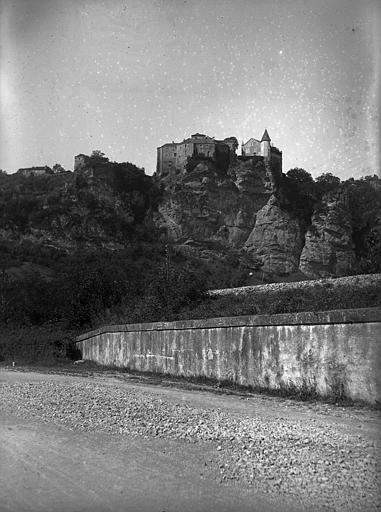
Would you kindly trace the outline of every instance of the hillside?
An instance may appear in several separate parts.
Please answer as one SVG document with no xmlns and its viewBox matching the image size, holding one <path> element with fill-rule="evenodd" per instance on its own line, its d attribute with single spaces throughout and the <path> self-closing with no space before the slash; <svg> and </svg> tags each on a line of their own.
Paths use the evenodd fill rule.
<svg viewBox="0 0 381 512">
<path fill-rule="evenodd" d="M 381 180 L 375 176 L 342 182 L 331 174 L 322 175 L 315 181 L 304 169 L 292 169 L 286 174 L 279 174 L 263 163 L 241 158 L 232 162 L 227 171 L 223 172 L 207 159 L 200 158 L 188 172 L 163 180 L 164 192 L 155 215 L 155 224 L 166 229 L 173 242 L 186 254 L 208 259 L 214 256 L 207 251 L 211 243 L 220 247 L 236 250 L 245 259 L 253 284 L 259 278 L 270 281 L 280 280 L 342 276 L 363 272 L 376 272 L 380 270 L 377 263 L 381 245 Z"/>
<path fill-rule="evenodd" d="M 170 245 L 173 251 L 192 262 L 200 261 L 211 268 L 221 267 L 221 283 L 215 274 L 211 287 L 252 284 L 261 281 L 276 281 L 349 275 L 360 272 L 378 272 L 377 262 L 381 244 L 381 181 L 377 176 L 343 182 L 328 173 L 315 181 L 305 170 L 294 169 L 285 174 L 276 173 L 262 161 L 235 158 L 227 168 L 221 169 L 208 159 L 196 157 L 184 173 L 168 178 L 147 175 L 133 164 L 111 162 L 99 152 L 94 152 L 77 171 L 30 177 L 0 174 L 0 253 L 23 263 L 28 263 L 34 258 L 39 265 L 60 254 L 70 255 L 78 251 L 123 250 L 138 242 Z M 223 279 L 227 266 L 239 270 L 238 282 L 230 283 Z"/>
<path fill-rule="evenodd" d="M 75 356 L 71 342 L 78 331 L 110 323 L 125 323 L 273 312 L 380 305 L 379 281 L 362 288 L 350 285 L 336 290 L 317 285 L 309 290 L 255 293 L 249 297 L 207 296 L 207 290 L 275 282 L 289 282 L 359 273 L 376 273 L 381 271 L 381 240 L 380 231 L 381 191 L 380 180 L 376 177 L 341 182 L 331 175 L 324 175 L 315 181 L 307 172 L 297 168 L 283 175 L 274 173 L 268 166 L 243 159 L 232 161 L 227 169 L 219 169 L 215 163 L 202 158 L 195 159 L 184 173 L 164 179 L 145 175 L 144 171 L 129 163 L 112 163 L 97 151 L 77 171 L 33 176 L 0 174 L 0 323 L 1 327 L 0 358 L 22 358 L 29 360 Z"/>
<path fill-rule="evenodd" d="M 67 252 L 86 247 L 90 248 L 105 247 L 112 249 L 123 248 L 130 239 L 146 239 L 150 232 L 145 223 L 149 211 L 153 206 L 158 193 L 150 177 L 146 176 L 144 172 L 131 164 L 109 164 L 107 166 L 107 176 L 89 177 L 84 174 L 67 172 L 58 174 L 26 177 L 18 175 L 0 175 L 0 235 L 2 243 L 46 246 Z"/>
</svg>

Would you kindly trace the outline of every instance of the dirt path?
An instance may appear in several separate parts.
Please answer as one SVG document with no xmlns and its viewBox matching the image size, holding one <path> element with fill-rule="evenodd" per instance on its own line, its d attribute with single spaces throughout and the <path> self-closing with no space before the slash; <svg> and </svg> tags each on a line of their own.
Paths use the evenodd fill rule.
<svg viewBox="0 0 381 512">
<path fill-rule="evenodd" d="M 53 512 L 154 511 L 161 512 L 190 511 L 278 511 L 321 510 L 315 506 L 304 508 L 295 500 L 265 495 L 239 481 L 222 483 L 216 462 L 216 446 L 205 441 L 192 443 L 166 438 L 144 438 L 99 432 L 85 432 L 62 425 L 23 418 L 21 414 L 13 415 L 7 411 L 1 415 L 0 434 L 0 497 L 0 512 Z M 233 417 L 271 418 L 310 422 L 316 425 L 331 425 L 342 435 L 361 433 L 361 437 L 370 441 L 378 441 L 381 430 L 380 413 L 366 409 L 340 408 L 323 404 L 303 404 L 292 401 L 255 395 L 245 397 L 216 395 L 212 393 L 148 385 L 115 376 L 101 376 L 83 377 L 0 370 L 0 385 L 39 382 L 52 382 L 65 384 L 90 382 L 112 388 L 125 388 L 137 394 L 148 389 L 153 398 L 163 399 L 174 404 L 182 403 L 199 409 L 224 411 Z"/>
<path fill-rule="evenodd" d="M 264 498 L 246 490 L 217 484 L 212 468 L 203 465 L 210 455 L 205 449 L 193 445 L 184 447 L 183 443 L 174 441 L 129 439 L 102 434 L 73 432 L 66 428 L 34 422 L 28 422 L 10 416 L 1 418 L 0 432 L 1 444 L 0 455 L 1 459 L 0 510 L 4 512 L 78 512 L 155 511 L 159 512 L 192 511 L 262 511 L 284 510 L 284 508 L 267 503 Z"/>
</svg>

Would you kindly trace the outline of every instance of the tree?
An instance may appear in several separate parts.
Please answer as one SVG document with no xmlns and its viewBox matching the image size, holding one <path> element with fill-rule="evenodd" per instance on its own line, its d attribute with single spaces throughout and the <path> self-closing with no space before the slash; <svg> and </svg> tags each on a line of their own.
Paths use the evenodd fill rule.
<svg viewBox="0 0 381 512">
<path fill-rule="evenodd" d="M 300 185 L 303 186 L 311 185 L 315 182 L 311 174 L 306 171 L 302 168 L 295 167 L 297 168 L 295 168 L 290 169 L 287 173 L 287 177 L 295 183 Z"/>
<path fill-rule="evenodd" d="M 381 185 L 381 181 L 377 178 L 369 179 L 366 177 L 358 180 L 350 179 L 343 184 L 348 194 L 349 209 L 351 214 L 351 222 L 355 246 L 356 254 L 359 259 L 363 258 L 367 259 L 370 248 L 376 245 L 375 240 L 378 238 L 376 234 L 371 234 L 375 229 L 379 229 L 381 222 Z"/>
<path fill-rule="evenodd" d="M 89 161 L 90 165 L 100 165 L 105 164 L 109 162 L 109 160 L 102 151 L 98 150 L 93 150 L 91 156 L 90 154 Z"/>
<path fill-rule="evenodd" d="M 359 268 L 362 273 L 381 273 L 381 232 L 375 229 L 373 229 L 366 238 L 365 243 L 365 248 L 364 255 L 360 259 Z"/>
<path fill-rule="evenodd" d="M 57 163 L 53 165 L 52 170 L 54 174 L 65 172 L 65 171 L 64 167 Z"/>
<path fill-rule="evenodd" d="M 323 174 L 316 178 L 316 189 L 319 196 L 321 197 L 327 193 L 335 190 L 339 187 L 341 182 L 340 178 L 339 178 L 328 172 Z"/>
<path fill-rule="evenodd" d="M 10 315 L 10 305 L 13 298 L 13 291 L 15 287 L 10 274 L 9 273 L 9 268 L 11 268 L 13 261 L 11 254 L 6 251 L 2 251 L 3 248 L 0 245 L 0 323 L 7 323 L 8 319 Z"/>
<path fill-rule="evenodd" d="M 310 173 L 301 168 L 293 168 L 288 171 L 286 175 L 282 175 L 282 183 L 281 188 L 284 190 L 289 209 L 297 214 L 301 218 L 308 223 L 311 217 L 313 209 L 313 205 L 316 200 L 315 183 L 313 178 Z"/>
<path fill-rule="evenodd" d="M 76 327 L 90 326 L 95 319 L 100 318 L 105 311 L 120 303 L 125 296 L 134 295 L 133 281 L 135 277 L 127 265 L 130 261 L 121 259 L 109 251 L 94 254 L 78 254 L 65 260 L 64 265 L 60 273 L 56 286 L 59 291 L 60 309 L 65 319 Z"/>
</svg>

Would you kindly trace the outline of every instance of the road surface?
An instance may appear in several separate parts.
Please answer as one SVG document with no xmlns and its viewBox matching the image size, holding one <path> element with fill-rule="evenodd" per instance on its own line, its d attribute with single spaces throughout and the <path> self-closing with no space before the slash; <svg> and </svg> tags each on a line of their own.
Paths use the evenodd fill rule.
<svg viewBox="0 0 381 512">
<path fill-rule="evenodd" d="M 129 435 L 129 433 L 105 432 L 98 429 L 87 431 L 72 424 L 65 425 L 54 420 L 49 421 L 40 413 L 24 409 L 17 394 L 13 412 L 11 403 L 1 409 L 0 444 L 0 512 L 103 512 L 125 511 L 185 512 L 202 511 L 263 511 L 336 510 L 336 507 L 322 508 L 317 499 L 307 505 L 291 493 L 267 493 L 247 485 L 245 479 L 221 480 L 220 447 L 213 440 L 191 441 L 166 437 Z M 318 426 L 327 426 L 344 436 L 360 434 L 370 444 L 378 440 L 380 429 L 380 418 L 377 412 L 357 409 L 345 410 L 322 404 L 299 404 L 292 401 L 259 396 L 248 398 L 182 390 L 159 386 L 151 387 L 137 383 L 96 376 L 91 379 L 91 384 L 106 393 L 124 388 L 136 396 L 149 394 L 152 400 L 159 398 L 172 406 L 181 405 L 199 411 L 217 410 L 234 419 L 250 416 L 268 421 L 282 419 L 300 424 L 307 420 Z M 8 371 L 0 371 L 0 401 L 2 386 L 30 386 L 33 399 L 35 386 L 50 384 L 56 386 L 87 385 L 89 378 Z"/>
</svg>

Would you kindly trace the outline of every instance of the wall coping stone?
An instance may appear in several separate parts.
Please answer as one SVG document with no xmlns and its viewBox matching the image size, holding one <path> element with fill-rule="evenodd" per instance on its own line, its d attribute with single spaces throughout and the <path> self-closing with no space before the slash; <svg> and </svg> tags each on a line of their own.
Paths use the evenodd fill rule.
<svg viewBox="0 0 381 512">
<path fill-rule="evenodd" d="M 206 319 L 184 320 L 169 322 L 138 323 L 134 324 L 107 325 L 80 335 L 76 338 L 76 343 L 107 333 L 154 331 L 201 329 L 220 328 L 243 327 L 255 326 L 259 327 L 264 326 L 312 325 L 343 324 L 381 322 L 381 307 L 366 308 L 312 312 L 307 312 L 289 313 L 270 315 L 253 315 L 230 317 L 222 317 Z"/>
</svg>

